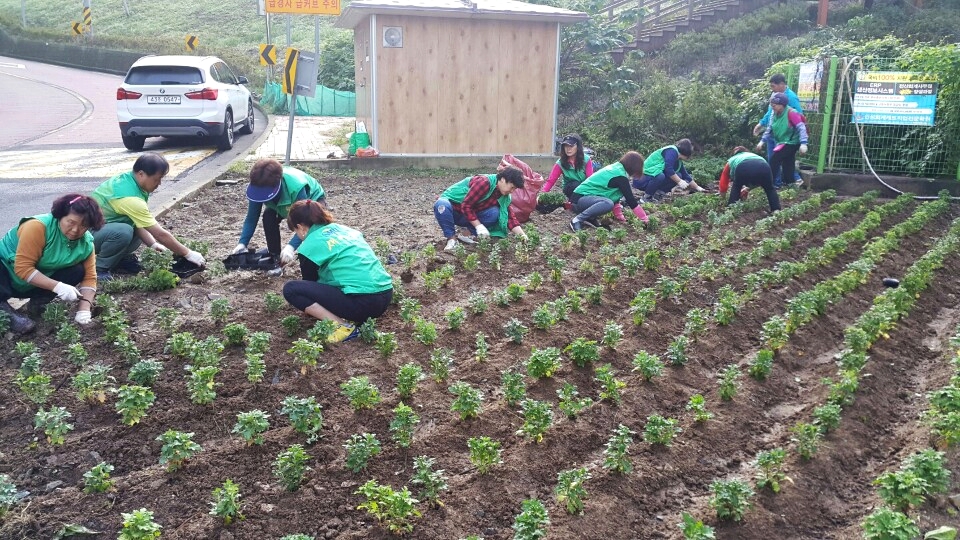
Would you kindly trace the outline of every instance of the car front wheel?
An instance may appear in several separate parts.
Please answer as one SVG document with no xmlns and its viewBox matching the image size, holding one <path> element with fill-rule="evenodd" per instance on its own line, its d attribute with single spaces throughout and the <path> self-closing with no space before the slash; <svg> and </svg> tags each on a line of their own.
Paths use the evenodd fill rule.
<svg viewBox="0 0 960 540">
<path fill-rule="evenodd" d="M 254 133 L 254 109 L 252 101 L 248 101 L 248 106 L 247 117 L 245 121 L 244 125 L 239 131 L 240 133 L 245 135 Z"/>
<path fill-rule="evenodd" d="M 234 128 L 232 112 L 227 110 L 223 125 L 224 130 L 220 138 L 218 146 L 220 150 L 229 150 L 233 147 L 234 141 Z"/>
<path fill-rule="evenodd" d="M 141 136 L 122 136 L 122 140 L 125 148 L 131 151 L 139 151 L 143 150 L 144 145 L 145 141 L 145 137 Z"/>
</svg>

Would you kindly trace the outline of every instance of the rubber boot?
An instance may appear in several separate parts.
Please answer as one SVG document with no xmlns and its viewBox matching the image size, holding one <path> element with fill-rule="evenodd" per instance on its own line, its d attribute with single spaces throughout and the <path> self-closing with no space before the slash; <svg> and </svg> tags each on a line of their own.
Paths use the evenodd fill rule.
<svg viewBox="0 0 960 540">
<path fill-rule="evenodd" d="M 10 330 L 15 334 L 25 334 L 31 332 L 35 329 L 35 323 L 29 318 L 18 314 L 6 300 L 2 300 L 0 303 L 0 310 L 6 313 L 10 320 Z"/>
</svg>

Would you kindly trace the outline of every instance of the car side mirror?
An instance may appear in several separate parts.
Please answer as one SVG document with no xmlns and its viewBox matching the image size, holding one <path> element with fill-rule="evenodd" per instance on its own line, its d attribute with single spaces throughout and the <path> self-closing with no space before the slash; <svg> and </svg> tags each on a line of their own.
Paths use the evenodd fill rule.
<svg viewBox="0 0 960 540">
<path fill-rule="evenodd" d="M 249 83 L 248 79 L 244 76 L 239 76 L 238 79 L 238 84 L 244 84 L 244 85 Z"/>
</svg>

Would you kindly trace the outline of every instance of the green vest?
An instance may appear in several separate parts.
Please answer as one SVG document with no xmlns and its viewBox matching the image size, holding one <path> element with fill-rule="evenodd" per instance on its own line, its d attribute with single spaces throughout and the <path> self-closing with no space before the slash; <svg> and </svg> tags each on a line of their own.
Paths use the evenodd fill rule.
<svg viewBox="0 0 960 540">
<path fill-rule="evenodd" d="M 740 152 L 728 159 L 729 171 L 731 182 L 735 181 L 736 168 L 745 161 L 754 160 L 767 161 L 763 157 L 751 152 Z"/>
<path fill-rule="evenodd" d="M 509 209 L 511 198 L 508 194 L 507 196 L 500 196 L 498 200 L 499 210 L 499 215 L 498 224 L 487 229 L 492 237 L 505 237 L 508 231 Z M 467 177 L 449 187 L 441 194 L 441 198 L 447 199 L 456 204 L 461 204 L 469 191 L 469 186 L 470 180 L 474 177 Z M 496 193 L 497 179 L 495 174 L 482 175 L 486 176 L 490 183 L 490 187 L 487 196 L 481 199 L 485 201 Z"/>
<path fill-rule="evenodd" d="M 298 252 L 318 265 L 318 282 L 339 288 L 346 294 L 370 294 L 382 292 L 392 289 L 392 279 L 359 231 L 336 223 L 324 225 L 315 225 L 311 227 L 299 248 Z"/>
<path fill-rule="evenodd" d="M 621 192 L 618 188 L 612 188 L 608 186 L 611 179 L 618 177 L 625 177 L 629 179 L 629 176 L 621 163 L 616 162 L 603 168 L 596 172 L 588 178 L 575 189 L 574 193 L 584 196 L 594 195 L 603 197 L 611 200 L 615 202 L 619 201 L 623 196 Z"/>
<path fill-rule="evenodd" d="M 559 166 L 562 174 L 563 182 L 562 187 L 565 188 L 569 182 L 573 182 L 577 184 L 582 183 L 586 178 L 586 165 L 590 160 L 588 159 L 584 161 L 584 169 L 566 168 L 562 158 L 557 160 L 556 164 Z"/>
<path fill-rule="evenodd" d="M 778 116 L 775 113 L 771 118 L 771 132 L 774 139 L 777 144 L 799 144 L 799 134 L 796 128 L 790 124 L 789 117 L 789 111 L 797 112 L 789 107 L 785 107 L 783 113 Z"/>
<path fill-rule="evenodd" d="M 663 151 L 666 149 L 671 149 L 679 153 L 678 148 L 674 145 L 669 145 L 671 146 L 664 147 L 650 154 L 643 163 L 643 174 L 647 176 L 655 177 L 664 171 L 665 167 L 665 161 L 663 157 Z M 682 168 L 682 162 L 677 169 Z"/>
<path fill-rule="evenodd" d="M 0 262 L 9 274 L 13 289 L 21 293 L 26 293 L 36 288 L 15 274 L 14 269 L 16 254 L 19 243 L 18 231 L 20 226 L 28 220 L 36 219 L 46 226 L 45 243 L 41 257 L 36 265 L 36 269 L 48 277 L 55 271 L 69 267 L 86 260 L 94 250 L 93 236 L 89 231 L 85 232 L 82 238 L 75 241 L 69 240 L 60 229 L 58 220 L 54 219 L 53 215 L 49 213 L 21 219 L 18 225 L 10 230 L 0 241 Z"/>
<path fill-rule="evenodd" d="M 297 201 L 297 196 L 306 186 L 308 199 L 316 201 L 324 197 L 325 193 L 318 181 L 309 175 L 297 169 L 290 167 L 284 167 L 280 193 L 280 198 L 275 202 L 270 200 L 263 205 L 273 210 L 282 218 L 286 218 L 290 207 Z"/>
<path fill-rule="evenodd" d="M 133 222 L 128 216 L 117 213 L 109 202 L 116 199 L 131 197 L 137 197 L 147 202 L 150 195 L 137 184 L 133 170 L 117 175 L 98 186 L 91 195 L 98 203 L 101 208 L 106 223 L 125 223 L 132 226 Z"/>
</svg>

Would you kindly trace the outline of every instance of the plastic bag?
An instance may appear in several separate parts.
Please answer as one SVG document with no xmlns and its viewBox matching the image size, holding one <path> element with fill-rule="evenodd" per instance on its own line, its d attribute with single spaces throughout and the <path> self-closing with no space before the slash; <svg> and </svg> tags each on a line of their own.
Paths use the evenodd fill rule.
<svg viewBox="0 0 960 540">
<path fill-rule="evenodd" d="M 356 152 L 356 157 L 360 158 L 373 157 L 378 157 L 379 153 L 377 149 L 372 146 L 368 146 L 363 148 L 358 148 Z"/>
<path fill-rule="evenodd" d="M 356 132 L 351 134 L 349 140 L 348 155 L 356 155 L 358 150 L 370 146 L 370 138 L 368 133 L 364 132 Z"/>
<path fill-rule="evenodd" d="M 520 169 L 524 177 L 524 188 L 515 190 L 511 195 L 511 207 L 516 218 L 521 224 L 529 221 L 531 213 L 536 209 L 538 196 L 545 182 L 542 176 L 531 169 L 527 164 L 510 154 L 505 154 L 497 168 L 498 172 L 510 165 Z"/>
</svg>

